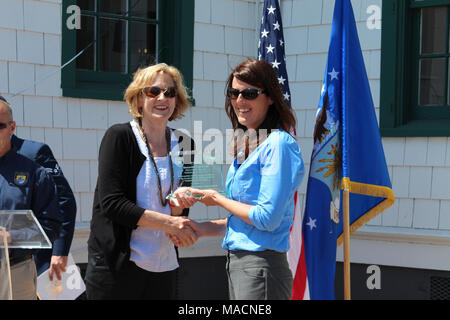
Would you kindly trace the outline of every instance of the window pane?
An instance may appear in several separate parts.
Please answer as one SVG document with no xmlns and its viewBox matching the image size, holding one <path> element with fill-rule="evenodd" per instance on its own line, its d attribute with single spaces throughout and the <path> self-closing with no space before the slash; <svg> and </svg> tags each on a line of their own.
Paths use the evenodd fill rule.
<svg viewBox="0 0 450 320">
<path fill-rule="evenodd" d="M 126 72 L 126 21 L 122 20 L 100 18 L 100 30 L 99 34 L 100 40 L 100 48 L 99 69 L 100 71 L 119 72 Z"/>
<path fill-rule="evenodd" d="M 77 4 L 80 8 L 81 10 L 85 10 L 94 11 L 95 9 L 95 0 L 77 0 Z"/>
<path fill-rule="evenodd" d="M 446 38 L 447 34 L 446 30 L 447 26 L 447 7 L 431 7 L 427 8 L 423 8 L 421 11 L 421 54 L 438 53 L 446 53 Z"/>
<path fill-rule="evenodd" d="M 156 62 L 156 25 L 149 24 L 137 22 L 131 22 L 130 42 L 130 64 L 130 72 L 135 72 L 138 67 L 147 66 Z"/>
<path fill-rule="evenodd" d="M 151 19 L 156 19 L 157 17 L 156 13 L 157 11 L 157 1 L 155 0 L 132 0 L 130 4 L 131 8 L 130 9 L 131 15 L 134 16 Z"/>
<path fill-rule="evenodd" d="M 76 65 L 78 69 L 94 70 L 95 62 L 95 43 L 91 43 L 95 40 L 95 17 L 82 15 L 81 18 L 81 24 L 82 28 L 78 29 L 76 35 L 76 50 L 77 54 L 84 49 L 89 45 L 91 46 L 87 50 L 79 56 L 76 61 Z"/>
<path fill-rule="evenodd" d="M 100 1 L 100 9 L 99 7 L 100 12 L 103 12 L 116 14 L 125 15 L 127 11 L 127 0 L 97 0 Z"/>
<path fill-rule="evenodd" d="M 443 105 L 444 101 L 445 71 L 445 58 L 438 58 L 434 59 L 420 59 L 420 72 L 419 105 Z"/>
</svg>

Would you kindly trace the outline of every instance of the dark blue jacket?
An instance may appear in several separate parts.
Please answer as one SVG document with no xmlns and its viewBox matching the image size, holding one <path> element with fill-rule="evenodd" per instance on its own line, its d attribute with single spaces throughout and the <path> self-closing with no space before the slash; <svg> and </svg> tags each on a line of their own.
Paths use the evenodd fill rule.
<svg viewBox="0 0 450 320">
<path fill-rule="evenodd" d="M 29 140 L 25 140 L 13 135 L 11 139 L 12 145 L 16 146 L 19 154 L 21 154 L 34 161 L 38 164 L 46 169 L 48 173 L 50 173 L 56 185 L 57 193 L 57 201 L 59 205 L 62 219 L 62 227 L 59 235 L 54 242 L 52 254 L 60 256 L 67 256 L 69 252 L 73 237 L 76 217 L 76 202 L 71 188 L 56 160 L 49 146 L 43 143 Z"/>
<path fill-rule="evenodd" d="M 16 148 L 12 147 L 3 157 L 0 157 L 0 209 L 5 210 L 26 210 L 31 209 L 51 242 L 55 240 L 59 234 L 61 226 L 61 217 L 56 199 L 56 190 L 54 182 L 52 178 L 43 167 L 22 155 L 18 154 Z M 22 255 L 26 254 L 26 250 L 16 249 L 11 249 L 10 254 L 12 259 Z"/>
</svg>

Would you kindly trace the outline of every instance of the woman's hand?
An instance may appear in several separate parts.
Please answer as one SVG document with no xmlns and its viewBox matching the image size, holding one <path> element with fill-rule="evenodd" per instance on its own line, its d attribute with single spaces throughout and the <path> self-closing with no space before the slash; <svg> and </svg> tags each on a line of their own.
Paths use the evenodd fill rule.
<svg viewBox="0 0 450 320">
<path fill-rule="evenodd" d="M 198 239 L 198 235 L 191 226 L 190 222 L 191 222 L 188 218 L 184 217 L 170 217 L 170 225 L 169 230 L 166 231 L 166 235 L 173 241 L 176 246 L 181 247 L 187 247 L 193 245 Z"/>
<path fill-rule="evenodd" d="M 200 224 L 192 220 L 186 218 L 183 222 L 185 223 L 185 228 L 192 230 L 192 232 L 196 235 L 197 239 L 202 236 L 201 231 L 199 227 Z M 179 237 L 176 235 L 168 233 L 166 233 L 166 236 L 173 242 L 175 246 L 180 247 L 186 247 L 194 244 L 196 242 L 192 242 L 194 243 L 184 241 Z"/>
<path fill-rule="evenodd" d="M 207 206 L 214 206 L 218 205 L 218 201 L 220 197 L 223 197 L 220 193 L 213 189 L 195 189 L 191 188 L 190 192 L 194 195 L 200 195 L 203 197 L 202 198 L 198 200 Z"/>
<path fill-rule="evenodd" d="M 192 189 L 188 187 L 180 187 L 175 190 L 173 194 L 174 194 L 175 198 L 170 198 L 169 203 L 171 207 L 172 215 L 179 215 L 181 214 L 183 209 L 188 208 L 189 208 L 194 205 L 197 201 L 192 195 L 192 194 L 190 190 Z"/>
</svg>

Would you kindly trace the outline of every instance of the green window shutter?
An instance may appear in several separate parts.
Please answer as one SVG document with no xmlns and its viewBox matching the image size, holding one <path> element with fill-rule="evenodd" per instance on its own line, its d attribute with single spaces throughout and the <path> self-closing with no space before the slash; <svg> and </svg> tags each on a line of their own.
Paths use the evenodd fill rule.
<svg viewBox="0 0 450 320">
<path fill-rule="evenodd" d="M 448 9 L 446 30 L 447 36 L 446 52 L 438 55 L 427 55 L 420 52 L 421 22 L 421 8 L 450 5 L 450 0 L 413 1 L 383 0 L 382 25 L 380 103 L 380 128 L 382 136 L 400 137 L 411 136 L 450 136 L 450 107 L 448 102 L 449 52 L 449 29 L 450 9 Z M 445 94 L 445 104 L 441 106 L 433 106 L 421 105 L 419 96 L 420 64 L 424 60 L 436 58 L 445 60 L 443 88 L 447 88 Z"/>
<path fill-rule="evenodd" d="M 157 23 L 159 28 L 157 34 L 158 42 L 157 47 L 157 62 L 165 62 L 180 69 L 183 75 L 186 86 L 192 91 L 193 63 L 194 4 L 194 0 L 158 0 L 158 21 L 129 15 L 120 17 L 116 15 L 97 11 L 93 12 L 83 12 L 83 14 L 99 17 L 121 19 L 129 21 L 129 25 L 133 22 Z M 124 91 L 132 79 L 134 69 L 123 73 L 117 72 L 107 72 L 96 70 L 85 70 L 77 69 L 76 60 L 62 69 L 61 82 L 63 96 L 69 97 L 99 99 L 122 101 Z M 71 30 L 66 27 L 66 22 L 70 15 L 65 12 L 70 5 L 76 5 L 77 0 L 63 0 L 62 5 L 62 63 L 64 64 L 78 54 L 76 46 L 76 30 Z M 96 42 L 92 45 L 97 47 L 96 54 L 97 65 L 100 58 L 99 53 L 102 48 L 99 48 L 100 44 Z M 129 53 L 128 55 L 127 66 L 131 65 Z M 128 41 L 131 33 L 128 26 Z M 128 52 L 130 52 L 130 43 L 127 43 Z M 99 23 L 97 18 L 97 32 Z M 97 39 L 101 36 L 97 33 Z M 130 0 L 128 1 L 130 7 Z"/>
</svg>

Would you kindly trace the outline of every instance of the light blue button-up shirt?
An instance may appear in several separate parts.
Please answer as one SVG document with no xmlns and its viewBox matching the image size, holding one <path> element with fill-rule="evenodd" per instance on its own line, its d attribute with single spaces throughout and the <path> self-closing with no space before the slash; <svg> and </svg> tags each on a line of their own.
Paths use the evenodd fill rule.
<svg viewBox="0 0 450 320">
<path fill-rule="evenodd" d="M 289 231 L 293 221 L 294 209 L 294 195 L 301 182 L 304 175 L 304 167 L 301 152 L 294 138 L 287 131 L 279 130 L 271 133 L 264 142 L 259 145 L 239 167 L 236 158 L 228 171 L 226 182 L 227 197 L 252 206 L 249 212 L 249 218 L 253 225 L 247 223 L 230 213 L 227 222 L 227 231 L 222 244 L 223 248 L 227 250 L 241 250 L 254 251 L 273 250 L 285 253 L 289 248 Z"/>
</svg>

